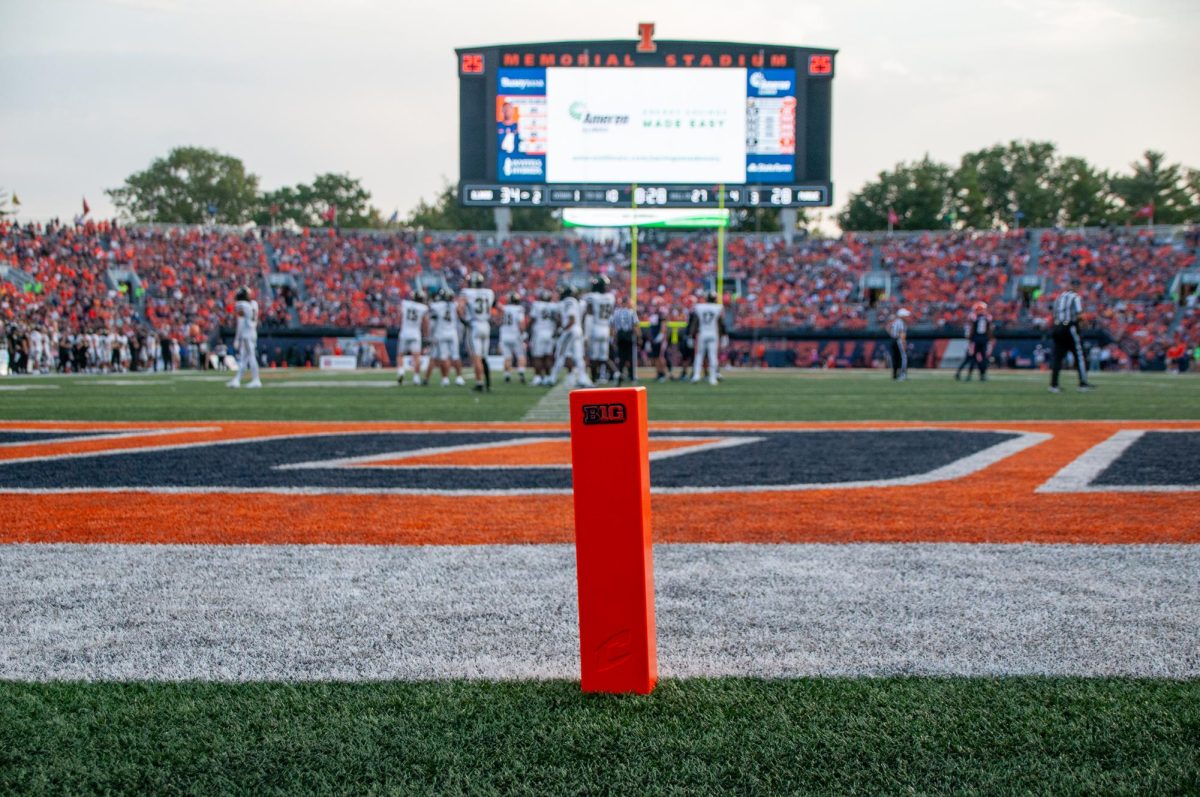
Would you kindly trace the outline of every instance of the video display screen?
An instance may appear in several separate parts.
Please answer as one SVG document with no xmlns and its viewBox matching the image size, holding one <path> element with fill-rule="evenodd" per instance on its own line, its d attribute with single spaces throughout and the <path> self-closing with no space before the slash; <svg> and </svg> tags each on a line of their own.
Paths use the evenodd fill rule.
<svg viewBox="0 0 1200 797">
<path fill-rule="evenodd" d="M 641 26 L 637 40 L 573 41 L 491 45 L 456 49 L 459 75 L 459 201 L 466 206 L 550 207 L 644 207 L 733 208 L 830 206 L 833 194 L 830 172 L 832 141 L 832 83 L 836 73 L 836 50 L 768 44 L 659 40 L 645 36 Z"/>
<path fill-rule="evenodd" d="M 796 75 L 794 69 L 738 68 L 697 70 L 663 69 L 549 68 L 502 68 L 497 71 L 495 106 L 497 181 L 504 183 L 629 183 L 636 182 L 687 183 L 793 183 L 796 179 Z"/>
</svg>

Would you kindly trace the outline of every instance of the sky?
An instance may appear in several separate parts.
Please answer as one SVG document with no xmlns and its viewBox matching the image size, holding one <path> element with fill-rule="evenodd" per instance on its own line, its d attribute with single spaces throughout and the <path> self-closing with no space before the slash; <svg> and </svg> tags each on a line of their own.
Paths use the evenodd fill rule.
<svg viewBox="0 0 1200 797">
<path fill-rule="evenodd" d="M 835 206 L 883 169 L 924 156 L 955 163 L 964 152 L 1015 139 L 1047 140 L 1106 169 L 1124 169 L 1146 149 L 1162 150 L 1173 161 L 1200 168 L 1200 2 L 1191 0 L 943 0 L 810 2 L 806 0 L 544 2 L 540 0 L 391 0 L 0 0 L 0 188 L 19 195 L 21 218 L 70 217 L 86 196 L 95 217 L 115 213 L 104 192 L 179 144 L 209 147 L 240 157 L 265 190 L 308 181 L 321 172 L 346 172 L 362 181 L 385 216 L 437 194 L 444 180 L 457 180 L 457 46 L 544 40 L 635 39 L 640 21 L 654 21 L 659 39 L 729 40 L 838 48 L 833 104 L 833 173 Z"/>
</svg>

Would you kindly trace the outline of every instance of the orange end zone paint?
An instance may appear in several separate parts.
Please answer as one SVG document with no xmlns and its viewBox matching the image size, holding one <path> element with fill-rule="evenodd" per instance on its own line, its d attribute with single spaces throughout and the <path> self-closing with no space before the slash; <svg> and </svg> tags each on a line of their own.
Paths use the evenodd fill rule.
<svg viewBox="0 0 1200 797">
<path fill-rule="evenodd" d="M 654 423 L 654 430 L 706 437 L 712 429 L 890 429 L 934 426 L 947 429 L 999 429 L 1048 433 L 1052 438 L 971 475 L 950 481 L 904 487 L 652 495 L 656 542 L 842 543 L 849 542 L 1083 543 L 1200 543 L 1200 492 L 1055 494 L 1036 493 L 1039 486 L 1088 450 L 1122 429 L 1200 429 L 1198 422 L 955 422 L 953 423 Z M 0 493 L 0 506 L 11 507 L 0 521 L 0 543 L 380 544 L 387 545 L 572 543 L 572 496 L 565 494 L 496 496 L 110 492 L 98 490 L 66 493 Z M 113 441 L 48 442 L 0 448 L 0 458 L 139 448 L 203 440 L 218 441 L 284 434 L 372 431 L 508 429 L 564 435 L 561 424 L 272 423 L 268 422 L 113 423 L 5 422 L 0 427 L 115 431 L 209 427 L 212 432 L 190 432 Z M 540 451 L 529 465 L 556 458 Z"/>
<path fill-rule="evenodd" d="M 570 393 L 571 451 L 581 659 L 582 691 L 649 694 L 657 681 L 646 392 L 644 387 L 578 390 Z"/>
</svg>

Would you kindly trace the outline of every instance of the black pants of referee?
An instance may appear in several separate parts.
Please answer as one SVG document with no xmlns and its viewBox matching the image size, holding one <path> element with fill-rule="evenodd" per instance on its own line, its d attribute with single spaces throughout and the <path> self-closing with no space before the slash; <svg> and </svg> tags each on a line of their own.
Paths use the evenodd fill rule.
<svg viewBox="0 0 1200 797">
<path fill-rule="evenodd" d="M 618 333 L 616 342 L 617 362 L 617 370 L 618 378 L 626 377 L 632 382 L 636 382 L 636 352 L 633 336 Z"/>
<path fill-rule="evenodd" d="M 893 379 L 899 379 L 906 376 L 907 370 L 907 354 L 903 347 L 897 339 L 893 338 L 891 341 L 891 359 L 893 375 Z"/>
<path fill-rule="evenodd" d="M 1057 388 L 1059 384 L 1059 377 L 1064 359 L 1069 353 L 1074 355 L 1080 386 L 1087 386 L 1086 363 L 1081 338 L 1079 334 L 1077 324 L 1055 324 L 1052 334 L 1053 345 L 1051 387 Z"/>
</svg>

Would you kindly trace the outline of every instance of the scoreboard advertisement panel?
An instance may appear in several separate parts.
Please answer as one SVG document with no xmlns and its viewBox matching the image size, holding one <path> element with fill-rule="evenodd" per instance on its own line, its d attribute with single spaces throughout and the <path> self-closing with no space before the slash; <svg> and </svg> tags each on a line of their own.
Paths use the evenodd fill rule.
<svg viewBox="0 0 1200 797">
<path fill-rule="evenodd" d="M 645 34 L 640 41 L 524 44 L 460 49 L 460 201 L 468 205 L 623 207 L 647 205 L 669 207 L 789 207 L 832 204 L 829 174 L 831 85 L 835 51 L 806 48 L 706 42 L 647 41 Z"/>
</svg>

